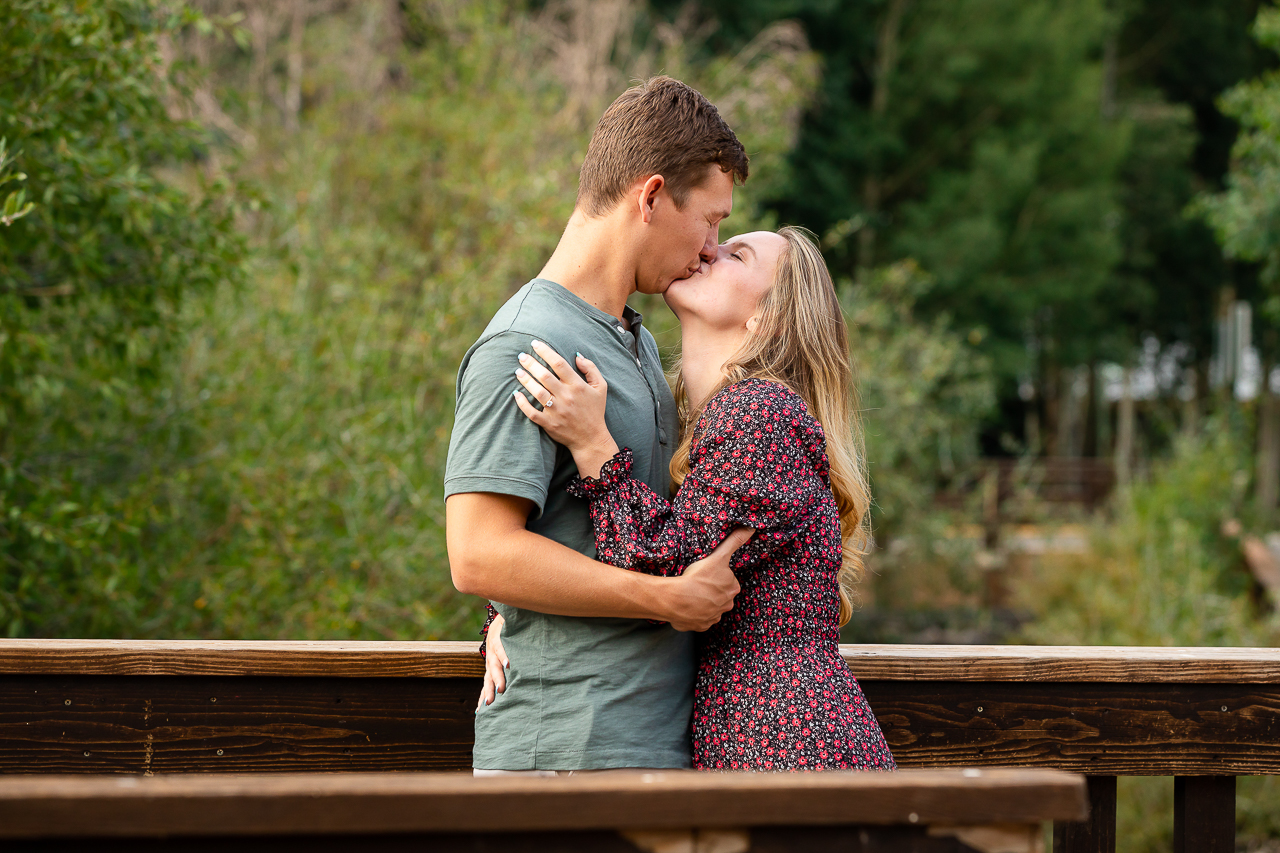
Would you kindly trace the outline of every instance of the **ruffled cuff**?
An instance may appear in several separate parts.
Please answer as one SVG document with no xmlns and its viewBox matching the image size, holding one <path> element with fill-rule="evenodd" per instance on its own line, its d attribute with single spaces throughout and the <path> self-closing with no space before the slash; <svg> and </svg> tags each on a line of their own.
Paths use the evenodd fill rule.
<svg viewBox="0 0 1280 853">
<path fill-rule="evenodd" d="M 621 482 L 630 478 L 633 459 L 631 448 L 623 447 L 612 457 L 602 465 L 598 478 L 585 478 L 575 475 L 566 488 L 571 496 L 588 500 L 593 500 L 607 494 Z"/>
<path fill-rule="evenodd" d="M 498 613 L 491 602 L 486 602 L 487 617 L 485 622 L 479 633 L 482 637 L 482 641 L 479 648 L 479 651 L 483 659 L 487 654 L 487 635 L 490 628 Z"/>
</svg>

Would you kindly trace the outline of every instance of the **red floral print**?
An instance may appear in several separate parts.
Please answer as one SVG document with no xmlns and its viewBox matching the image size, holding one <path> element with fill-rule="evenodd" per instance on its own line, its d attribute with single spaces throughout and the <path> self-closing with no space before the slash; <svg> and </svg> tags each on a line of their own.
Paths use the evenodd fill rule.
<svg viewBox="0 0 1280 853">
<path fill-rule="evenodd" d="M 612 565 L 659 575 L 674 575 L 712 551 L 735 527 L 752 527 L 758 531 L 731 561 L 742 588 L 733 609 L 700 638 L 692 733 L 694 767 L 712 770 L 754 770 L 895 769 L 895 763 L 878 723 L 840 652 L 838 573 L 842 562 L 839 516 L 830 484 L 824 432 L 798 395 L 783 385 L 753 378 L 726 387 L 709 402 L 694 429 L 689 474 L 672 502 L 630 477 L 631 453 L 626 447 L 603 467 L 599 479 L 574 479 L 569 492 L 590 500 L 599 559 Z"/>
</svg>

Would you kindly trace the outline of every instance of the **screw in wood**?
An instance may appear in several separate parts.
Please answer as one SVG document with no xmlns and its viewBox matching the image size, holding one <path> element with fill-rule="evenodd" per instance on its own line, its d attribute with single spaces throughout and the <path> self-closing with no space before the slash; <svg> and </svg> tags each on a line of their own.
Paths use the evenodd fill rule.
<svg viewBox="0 0 1280 853">
<path fill-rule="evenodd" d="M 64 705 L 69 706 L 72 704 L 70 699 L 66 699 L 65 701 L 64 699 Z"/>
<path fill-rule="evenodd" d="M 978 713 L 982 713 L 984 710 L 983 706 L 979 706 L 978 705 L 977 710 Z"/>
<path fill-rule="evenodd" d="M 216 749 L 216 753 L 219 757 L 223 755 L 223 751 L 222 749 L 218 749 L 217 751 Z"/>
</svg>

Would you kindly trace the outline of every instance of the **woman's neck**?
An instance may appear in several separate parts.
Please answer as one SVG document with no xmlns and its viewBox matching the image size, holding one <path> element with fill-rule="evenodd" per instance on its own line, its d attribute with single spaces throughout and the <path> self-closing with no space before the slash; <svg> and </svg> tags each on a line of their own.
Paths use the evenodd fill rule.
<svg viewBox="0 0 1280 853">
<path fill-rule="evenodd" d="M 694 410 L 700 409 L 724 378 L 724 366 L 740 349 L 746 337 L 746 330 L 718 334 L 699 328 L 693 322 L 682 324 L 681 376 L 689 402 Z"/>
</svg>

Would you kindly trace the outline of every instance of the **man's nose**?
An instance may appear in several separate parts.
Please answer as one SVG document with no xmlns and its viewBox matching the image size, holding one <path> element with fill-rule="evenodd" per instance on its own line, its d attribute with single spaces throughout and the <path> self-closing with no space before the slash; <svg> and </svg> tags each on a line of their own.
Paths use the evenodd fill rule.
<svg viewBox="0 0 1280 853">
<path fill-rule="evenodd" d="M 711 264 L 715 263 L 718 258 L 719 249 L 718 240 L 718 227 L 709 230 L 703 245 L 699 253 L 701 261 Z"/>
</svg>

